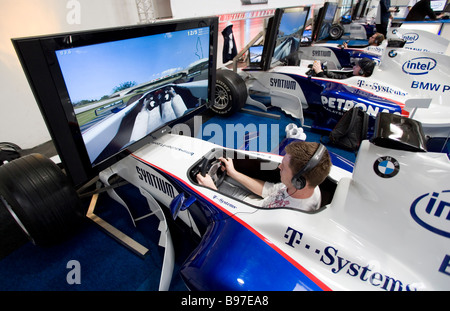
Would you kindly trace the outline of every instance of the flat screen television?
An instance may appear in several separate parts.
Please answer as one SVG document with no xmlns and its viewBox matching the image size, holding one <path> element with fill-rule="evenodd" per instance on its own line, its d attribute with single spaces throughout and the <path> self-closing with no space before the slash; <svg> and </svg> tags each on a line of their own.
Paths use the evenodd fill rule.
<svg viewBox="0 0 450 311">
<path fill-rule="evenodd" d="M 313 41 L 319 41 L 327 39 L 329 36 L 329 31 L 333 23 L 334 19 L 338 6 L 338 4 L 334 2 L 325 2 L 323 6 L 319 11 L 317 18 L 314 24 L 313 35 Z"/>
<path fill-rule="evenodd" d="M 188 120 L 196 113 L 209 107 L 214 99 L 218 22 L 216 17 L 189 19 L 143 25 L 24 38 L 11 39 L 66 172 L 75 187 L 80 186 L 106 168 L 167 132 L 176 124 Z"/>
<path fill-rule="evenodd" d="M 352 20 L 358 20 L 361 16 L 363 11 L 364 3 L 366 1 L 362 0 L 358 0 L 354 7 L 352 9 Z"/>
<path fill-rule="evenodd" d="M 305 27 L 309 12 L 309 7 L 292 7 L 288 8 L 280 8 L 276 10 L 274 16 L 270 18 L 266 32 L 264 47 L 262 58 L 263 64 L 263 70 L 267 70 L 286 60 L 291 55 L 297 51 L 300 45 Z"/>
<path fill-rule="evenodd" d="M 431 0 L 430 2 L 430 6 L 433 11 L 438 14 L 448 11 L 448 8 L 446 11 L 446 8 L 447 0 Z"/>
<path fill-rule="evenodd" d="M 256 46 L 251 46 L 249 49 L 249 61 L 250 65 L 254 64 L 258 64 L 258 66 L 261 62 L 263 50 L 263 45 L 254 45 Z"/>
<path fill-rule="evenodd" d="M 366 16 L 368 11 L 368 2 L 369 2 L 368 0 L 364 0 L 364 2 L 363 2 L 361 10 L 359 12 L 359 18 L 362 18 Z"/>
</svg>

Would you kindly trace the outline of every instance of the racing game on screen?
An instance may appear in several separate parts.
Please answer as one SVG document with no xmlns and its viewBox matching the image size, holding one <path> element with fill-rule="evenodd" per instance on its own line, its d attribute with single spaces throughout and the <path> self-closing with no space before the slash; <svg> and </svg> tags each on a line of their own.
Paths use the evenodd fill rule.
<svg viewBox="0 0 450 311">
<path fill-rule="evenodd" d="M 285 9 L 283 12 L 280 23 L 276 40 L 276 44 L 273 55 L 272 60 L 272 66 L 278 62 L 281 61 L 297 50 L 300 44 L 304 28 L 308 13 L 308 10 L 294 8 L 292 9 Z"/>
<path fill-rule="evenodd" d="M 92 165 L 99 163 L 171 121 L 182 116 L 188 111 L 205 103 L 208 97 L 209 41 L 209 27 L 198 28 L 85 46 L 55 51 L 85 145 Z"/>
<path fill-rule="evenodd" d="M 335 3 L 331 3 L 331 1 L 328 5 L 322 21 L 318 36 L 316 41 L 326 40 L 329 36 L 329 32 L 332 25 L 337 8 L 337 4 Z"/>
</svg>

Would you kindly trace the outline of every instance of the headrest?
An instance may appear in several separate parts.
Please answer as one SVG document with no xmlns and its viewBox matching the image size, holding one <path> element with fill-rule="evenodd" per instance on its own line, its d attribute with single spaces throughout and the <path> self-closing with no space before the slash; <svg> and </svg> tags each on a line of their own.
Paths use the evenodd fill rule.
<svg viewBox="0 0 450 311">
<path fill-rule="evenodd" d="M 419 121 L 402 116 L 390 113 L 380 112 L 377 117 L 374 134 L 372 141 L 375 145 L 392 149 L 419 152 L 426 152 L 426 139 L 422 129 L 422 125 Z"/>
</svg>

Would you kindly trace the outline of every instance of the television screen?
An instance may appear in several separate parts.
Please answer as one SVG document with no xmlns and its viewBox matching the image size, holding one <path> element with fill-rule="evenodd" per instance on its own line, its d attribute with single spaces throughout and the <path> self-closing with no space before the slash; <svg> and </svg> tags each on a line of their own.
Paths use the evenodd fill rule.
<svg viewBox="0 0 450 311">
<path fill-rule="evenodd" d="M 337 3 L 332 2 L 328 2 L 324 4 L 324 5 L 322 17 L 317 23 L 318 31 L 316 39 L 316 41 L 326 40 L 329 36 L 329 32 L 334 20 L 334 18 L 337 8 Z"/>
<path fill-rule="evenodd" d="M 436 12 L 442 12 L 444 11 L 446 6 L 447 0 L 431 0 L 430 2 L 430 6 L 433 11 Z"/>
<path fill-rule="evenodd" d="M 249 63 L 252 64 L 260 64 L 261 62 L 263 50 L 263 45 L 257 45 L 255 46 L 251 46 L 249 49 Z"/>
<path fill-rule="evenodd" d="M 282 11 L 281 20 L 279 25 L 278 30 L 275 47 L 272 59 L 272 65 L 276 64 L 276 63 L 281 61 L 297 51 L 301 41 L 306 22 L 308 16 L 309 10 L 304 8 L 288 8 L 283 10 Z"/>
<path fill-rule="evenodd" d="M 50 132 L 62 162 L 75 185 L 81 185 L 107 167 L 166 132 L 175 124 L 191 117 L 196 110 L 208 107 L 214 99 L 214 91 L 217 37 L 217 17 L 128 27 L 30 38 L 13 39 L 13 43 Z"/>
<path fill-rule="evenodd" d="M 296 52 L 301 42 L 303 33 L 309 12 L 309 7 L 295 7 L 289 8 L 277 9 L 274 15 L 269 23 L 266 35 L 263 56 L 265 58 L 266 68 L 263 69 L 266 70 L 274 66 L 283 61 L 292 54 Z"/>
</svg>

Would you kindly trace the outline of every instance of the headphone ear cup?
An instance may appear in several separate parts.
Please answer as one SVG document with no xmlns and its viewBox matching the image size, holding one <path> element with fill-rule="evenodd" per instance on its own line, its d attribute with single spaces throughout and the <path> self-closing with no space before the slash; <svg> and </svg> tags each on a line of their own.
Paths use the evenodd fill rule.
<svg viewBox="0 0 450 311">
<path fill-rule="evenodd" d="M 360 68 L 359 75 L 361 75 L 361 77 L 364 73 L 365 72 L 361 69 Z"/>
<path fill-rule="evenodd" d="M 291 182 L 296 189 L 299 190 L 303 189 L 306 185 L 306 180 L 303 176 L 299 176 L 298 178 L 294 177 Z"/>
</svg>

